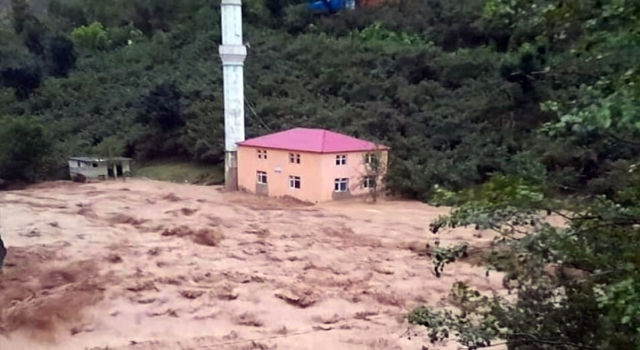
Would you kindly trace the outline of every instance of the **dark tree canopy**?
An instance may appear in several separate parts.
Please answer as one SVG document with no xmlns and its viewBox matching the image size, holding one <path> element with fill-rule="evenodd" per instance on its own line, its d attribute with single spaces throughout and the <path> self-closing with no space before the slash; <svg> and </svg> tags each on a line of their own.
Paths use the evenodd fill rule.
<svg viewBox="0 0 640 350">
<path fill-rule="evenodd" d="M 0 77 L 2 80 L 4 86 L 14 88 L 16 97 L 21 100 L 27 99 L 32 94 L 34 90 L 40 86 L 42 78 L 41 68 L 36 63 L 30 62 L 25 62 L 23 65 L 4 68 L 0 73 Z"/>
<path fill-rule="evenodd" d="M 48 43 L 48 59 L 50 74 L 54 77 L 67 77 L 69 72 L 74 68 L 77 58 L 77 56 L 73 42 L 66 36 L 58 35 L 51 38 Z"/>
<path fill-rule="evenodd" d="M 163 82 L 153 87 L 149 93 L 142 96 L 140 115 L 139 120 L 148 125 L 158 128 L 160 132 L 168 132 L 184 125 L 181 112 L 181 92 L 174 82 Z"/>
<path fill-rule="evenodd" d="M 37 179 L 43 171 L 46 171 L 47 159 L 52 153 L 52 141 L 42 125 L 37 121 L 30 118 L 6 118 L 0 120 L 0 178 L 8 180 L 22 180 L 20 179 L 32 180 Z"/>
</svg>

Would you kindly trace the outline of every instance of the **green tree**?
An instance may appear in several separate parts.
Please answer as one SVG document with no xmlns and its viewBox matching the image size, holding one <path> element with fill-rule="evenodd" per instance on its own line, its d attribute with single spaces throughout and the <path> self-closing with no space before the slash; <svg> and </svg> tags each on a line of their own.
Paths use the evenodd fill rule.
<svg viewBox="0 0 640 350">
<path fill-rule="evenodd" d="M 22 64 L 8 67 L 0 71 L 0 76 L 3 86 L 14 88 L 16 97 L 21 100 L 29 98 L 35 89 L 36 89 L 40 86 L 42 79 L 42 74 L 40 66 L 35 62 L 23 62 Z"/>
<path fill-rule="evenodd" d="M 284 5 L 282 0 L 265 0 L 266 7 L 269 11 L 270 13 L 273 18 L 278 19 L 282 18 L 283 14 Z"/>
<path fill-rule="evenodd" d="M 43 57 L 45 52 L 45 48 L 46 28 L 36 19 L 34 18 L 26 23 L 24 32 L 22 34 L 25 45 L 30 52 L 36 56 Z"/>
<path fill-rule="evenodd" d="M 156 85 L 146 93 L 141 96 L 141 100 L 138 108 L 136 121 L 143 127 L 137 139 L 137 152 L 147 158 L 168 157 L 181 157 L 185 155 L 185 145 L 183 137 L 183 128 L 185 124 L 183 107 L 181 99 L 182 93 L 180 89 L 175 82 L 169 81 L 163 81 Z"/>
<path fill-rule="evenodd" d="M 80 47 L 91 50 L 105 50 L 109 45 L 109 39 L 106 31 L 101 23 L 97 22 L 94 22 L 87 26 L 81 26 L 76 28 L 72 31 L 71 35 L 75 43 Z"/>
<path fill-rule="evenodd" d="M 48 12 L 53 15 L 59 18 L 63 18 L 69 21 L 70 25 L 73 27 L 83 26 L 88 24 L 87 16 L 84 10 L 80 1 L 54 0 L 48 1 Z"/>
<path fill-rule="evenodd" d="M 441 203 L 458 204 L 451 214 L 432 222 L 432 231 L 437 234 L 444 228 L 468 226 L 496 231 L 496 239 L 485 257 L 487 269 L 504 272 L 504 284 L 514 294 L 514 298 L 484 295 L 463 283 L 454 285 L 451 296 L 458 306 L 458 312 L 419 308 L 409 315 L 410 322 L 428 327 L 431 340 L 436 342 L 453 336 L 470 349 L 490 347 L 501 341 L 510 349 L 640 349 L 640 260 L 636 252 L 640 247 L 640 197 L 637 158 L 618 164 L 624 176 L 604 194 L 576 195 L 559 200 L 554 196 L 564 184 L 554 179 L 554 171 L 545 173 L 531 171 L 541 165 L 522 166 L 514 176 L 495 175 L 491 180 L 478 188 L 455 193 L 439 190 Z M 622 156 L 621 150 L 640 151 L 640 109 L 638 104 L 637 69 L 623 65 L 572 91 L 573 101 L 560 99 L 544 103 L 544 109 L 559 116 L 539 130 L 551 141 L 583 149 L 610 158 Z M 640 38 L 632 23 L 637 20 L 640 9 L 636 3 L 623 1 L 604 5 L 596 10 L 570 6 L 578 3 L 547 1 L 545 21 L 553 18 L 557 11 L 563 11 L 569 23 L 583 21 L 585 33 L 583 40 L 590 43 L 587 50 L 580 52 L 580 58 L 586 62 L 603 58 L 609 63 L 618 62 L 616 55 L 639 49 Z M 436 249 L 431 253 L 437 275 L 441 274 L 446 265 L 469 254 L 469 244 Z M 526 16 L 541 9 L 528 2 L 491 1 L 491 5 L 502 4 L 494 13 L 513 15 L 511 5 L 526 6 L 515 13 Z M 564 220 L 564 225 L 553 224 L 543 216 L 544 211 Z M 595 175 L 582 172 L 576 182 Z M 547 25 L 544 33 L 555 27 Z M 620 26 L 610 26 L 612 20 Z M 510 23 L 521 24 L 519 19 Z"/>
<path fill-rule="evenodd" d="M 440 311 L 421 307 L 409 315 L 410 322 L 428 327 L 431 340 L 437 342 L 452 336 L 470 349 L 488 347 L 505 341 L 509 349 L 640 349 L 638 286 L 640 278 L 640 261 L 635 253 L 640 247 L 640 241 L 636 227 L 640 219 L 640 203 L 636 188 L 640 178 L 633 172 L 634 185 L 621 191 L 613 198 L 597 197 L 590 199 L 561 203 L 544 197 L 540 187 L 516 179 L 496 178 L 482 187 L 481 191 L 459 197 L 446 194 L 447 199 L 465 200 L 465 204 L 456 208 L 450 216 L 441 218 L 432 224 L 433 233 L 437 233 L 446 228 L 474 225 L 480 229 L 492 229 L 498 234 L 490 251 L 486 252 L 486 267 L 504 273 L 505 284 L 516 299 L 484 295 L 462 283 L 455 285 L 450 294 L 460 311 Z M 431 253 L 437 274 L 442 273 L 445 265 L 468 254 L 468 245 L 438 248 Z M 540 215 L 544 210 L 563 217 L 568 223 L 567 227 L 553 226 Z"/>
<path fill-rule="evenodd" d="M 92 153 L 98 156 L 105 157 L 118 157 L 122 156 L 125 150 L 125 144 L 122 139 L 116 136 L 111 136 L 104 139 L 98 144 L 94 147 Z"/>
<path fill-rule="evenodd" d="M 5 117 L 0 119 L 0 178 L 10 181 L 12 180 L 35 181 L 48 171 L 47 167 L 49 158 L 52 154 L 52 141 L 42 125 L 38 121 L 31 117 Z"/>
<path fill-rule="evenodd" d="M 11 0 L 11 5 L 13 20 L 14 29 L 17 34 L 21 34 L 23 32 L 26 23 L 29 19 L 30 15 L 28 2 L 25 0 Z"/>
<path fill-rule="evenodd" d="M 48 45 L 48 53 L 49 73 L 55 77 L 66 77 L 70 71 L 74 68 L 77 58 L 73 42 L 68 37 L 61 35 L 56 35 L 49 40 Z"/>
<path fill-rule="evenodd" d="M 388 156 L 387 152 L 377 147 L 374 151 L 364 154 L 363 159 L 363 163 L 365 166 L 365 171 L 360 180 L 363 187 L 368 189 L 370 197 L 373 203 L 376 203 L 379 197 L 384 194 L 384 188 L 385 176 L 387 169 Z"/>
<path fill-rule="evenodd" d="M 184 121 L 182 117 L 181 91 L 174 82 L 163 82 L 153 87 L 147 94 L 142 97 L 140 114 L 139 115 L 139 120 L 144 123 L 149 124 L 163 131 L 168 131 L 173 130 L 184 125 Z"/>
</svg>

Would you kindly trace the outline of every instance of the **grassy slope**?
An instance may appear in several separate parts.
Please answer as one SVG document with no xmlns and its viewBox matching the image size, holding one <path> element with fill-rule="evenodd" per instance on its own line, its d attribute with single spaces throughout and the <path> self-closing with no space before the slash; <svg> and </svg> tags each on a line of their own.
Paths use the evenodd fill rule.
<svg viewBox="0 0 640 350">
<path fill-rule="evenodd" d="M 221 166 L 205 165 L 190 162 L 180 161 L 156 161 L 152 162 L 140 163 L 134 166 L 133 172 L 135 177 L 142 177 L 162 181 L 185 183 L 203 184 L 208 185 L 219 184 L 224 181 L 224 171 Z"/>
</svg>

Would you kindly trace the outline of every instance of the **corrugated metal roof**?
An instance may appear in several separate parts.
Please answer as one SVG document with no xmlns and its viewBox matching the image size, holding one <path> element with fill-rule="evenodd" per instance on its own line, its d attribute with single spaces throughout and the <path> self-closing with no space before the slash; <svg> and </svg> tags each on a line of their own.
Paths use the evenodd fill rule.
<svg viewBox="0 0 640 350">
<path fill-rule="evenodd" d="M 101 158 L 103 157 L 70 157 L 67 159 L 72 160 L 84 162 L 98 162 L 98 163 L 114 161 L 132 161 L 132 159 L 131 158 L 121 157 Z"/>
<path fill-rule="evenodd" d="M 323 153 L 336 153 L 347 152 L 370 151 L 378 149 L 387 149 L 387 147 L 363 140 L 342 134 L 322 129 L 298 128 L 294 128 L 285 131 L 274 133 L 251 139 L 237 143 L 241 146 L 245 146 L 287 150 L 304 152 Z"/>
</svg>

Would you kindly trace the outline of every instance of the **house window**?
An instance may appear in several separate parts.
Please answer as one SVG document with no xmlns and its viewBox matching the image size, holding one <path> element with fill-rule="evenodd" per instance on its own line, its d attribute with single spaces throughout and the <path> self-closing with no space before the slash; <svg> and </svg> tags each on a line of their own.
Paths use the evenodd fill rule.
<svg viewBox="0 0 640 350">
<path fill-rule="evenodd" d="M 95 169 L 96 168 L 98 167 L 98 163 L 94 163 L 96 162 L 92 163 L 92 165 Z"/>
<path fill-rule="evenodd" d="M 346 163 L 346 155 L 337 155 L 336 158 L 336 162 L 335 160 L 336 165 L 345 165 Z"/>
<path fill-rule="evenodd" d="M 348 178 L 336 178 L 334 182 L 334 191 L 337 192 L 346 192 L 348 188 Z"/>
<path fill-rule="evenodd" d="M 376 185 L 376 181 L 374 177 L 372 176 L 368 176 L 364 178 L 363 185 L 364 188 L 374 188 Z"/>
<path fill-rule="evenodd" d="M 289 156 L 290 163 L 300 164 L 300 154 L 298 154 L 290 153 Z"/>
<path fill-rule="evenodd" d="M 375 154 L 371 153 L 367 153 L 366 156 L 366 164 L 372 164 L 376 159 L 377 158 Z"/>
<path fill-rule="evenodd" d="M 267 150 L 257 150 L 257 154 L 259 159 L 267 159 Z"/>
<path fill-rule="evenodd" d="M 257 183 L 260 184 L 267 184 L 267 173 L 263 171 L 257 171 Z"/>
<path fill-rule="evenodd" d="M 300 189 L 301 181 L 300 182 L 300 177 L 296 176 L 289 176 L 289 181 L 291 190 L 292 189 Z"/>
</svg>

